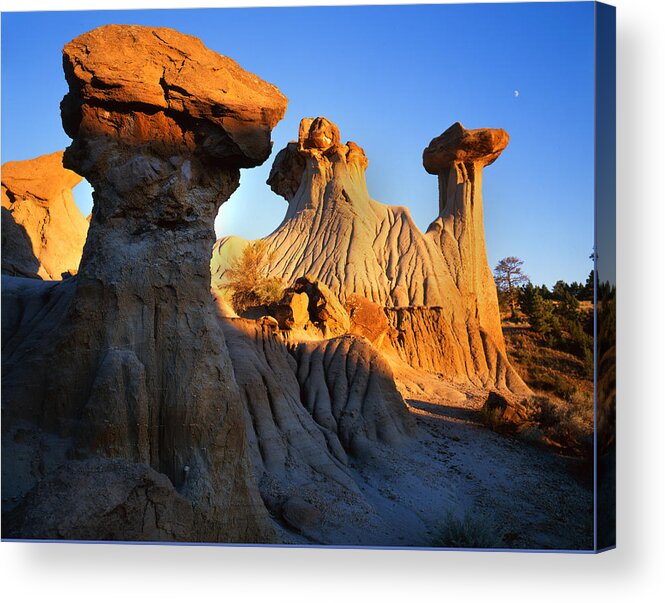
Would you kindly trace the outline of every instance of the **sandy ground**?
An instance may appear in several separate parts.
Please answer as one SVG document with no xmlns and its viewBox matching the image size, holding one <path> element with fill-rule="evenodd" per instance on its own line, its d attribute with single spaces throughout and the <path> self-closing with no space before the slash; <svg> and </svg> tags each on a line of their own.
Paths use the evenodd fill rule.
<svg viewBox="0 0 665 603">
<path fill-rule="evenodd" d="M 576 471 L 574 461 L 516 439 L 492 432 L 480 423 L 477 412 L 482 404 L 481 392 L 465 391 L 422 373 L 414 374 L 411 369 L 398 373 L 398 382 L 418 426 L 417 438 L 397 450 L 382 446 L 373 461 L 353 466 L 353 477 L 375 512 L 367 519 L 362 540 L 365 545 L 430 547 L 449 545 L 449 527 L 457 518 L 473 525 L 472 533 L 480 532 L 486 545 L 499 548 L 558 549 L 587 549 L 592 547 L 593 499 L 590 487 L 584 485 Z"/>
</svg>

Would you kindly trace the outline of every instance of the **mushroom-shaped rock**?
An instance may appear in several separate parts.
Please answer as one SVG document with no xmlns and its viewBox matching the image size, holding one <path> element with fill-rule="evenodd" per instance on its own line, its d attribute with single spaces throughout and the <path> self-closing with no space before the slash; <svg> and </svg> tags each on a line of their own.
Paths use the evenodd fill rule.
<svg viewBox="0 0 665 603">
<path fill-rule="evenodd" d="M 509 142 L 509 135 L 502 129 L 483 129 L 467 130 L 458 121 L 438 137 L 433 139 L 422 155 L 425 170 L 439 177 L 439 217 L 429 226 L 427 234 L 438 242 L 458 288 L 479 320 L 481 326 L 497 345 L 501 352 L 506 353 L 501 328 L 496 288 L 488 262 L 485 242 L 482 191 L 482 168 L 494 162 Z"/>
<path fill-rule="evenodd" d="M 287 102 L 277 89 L 206 48 L 199 40 L 167 29 L 113 25 L 86 33 L 64 47 L 64 66 L 70 89 L 62 104 L 63 123 L 74 140 L 65 153 L 65 165 L 85 176 L 96 190 L 90 228 L 78 275 L 53 290 L 38 321 L 21 318 L 6 354 L 3 347 L 3 422 L 27 421 L 72 442 L 71 458 L 112 457 L 131 463 L 143 463 L 165 476 L 191 507 L 194 518 L 186 533 L 177 536 L 193 541 L 269 542 L 275 537 L 250 466 L 242 404 L 219 319 L 220 310 L 210 291 L 210 252 L 215 238 L 214 223 L 219 207 L 239 185 L 239 168 L 258 164 L 270 155 L 270 130 L 283 113 Z M 3 474 L 13 468 L 3 457 Z"/>
<path fill-rule="evenodd" d="M 35 277 L 52 280 L 60 280 L 64 273 L 75 274 L 78 268 L 88 228 L 88 223 L 76 205 L 71 191 L 83 178 L 62 166 L 63 153 L 61 151 L 28 160 L 7 162 L 2 167 L 2 272 L 8 274 Z"/>
<path fill-rule="evenodd" d="M 456 122 L 441 135 L 433 139 L 423 153 L 423 161 L 425 169 L 432 174 L 438 174 L 458 161 L 465 163 L 478 163 L 483 167 L 492 164 L 507 146 L 509 141 L 509 136 L 505 130 L 485 128 L 467 130 L 460 122 Z"/>
<path fill-rule="evenodd" d="M 70 88 L 61 105 L 64 129 L 75 140 L 82 137 L 89 139 L 99 135 L 119 138 L 126 144 L 161 146 L 166 150 L 174 147 L 220 160 L 227 166 L 250 167 L 264 163 L 271 151 L 270 132 L 285 113 L 287 101 L 275 86 L 242 69 L 236 62 L 209 49 L 197 38 L 166 28 L 118 25 L 106 25 L 82 35 L 65 46 L 63 53 L 64 70 Z"/>
</svg>

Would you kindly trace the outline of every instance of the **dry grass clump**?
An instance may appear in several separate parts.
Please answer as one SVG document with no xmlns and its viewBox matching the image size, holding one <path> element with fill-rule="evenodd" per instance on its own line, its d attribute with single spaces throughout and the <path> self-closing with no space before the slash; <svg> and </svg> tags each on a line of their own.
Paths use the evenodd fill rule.
<svg viewBox="0 0 665 603">
<path fill-rule="evenodd" d="M 553 447 L 564 453 L 583 459 L 592 455 L 593 435 L 593 395 L 573 387 L 567 388 L 565 397 L 559 398 L 552 395 L 538 394 L 524 400 L 510 402 L 500 395 L 490 394 L 486 403 L 479 411 L 479 417 L 482 423 L 494 431 L 515 436 L 530 443 Z"/>
<path fill-rule="evenodd" d="M 503 328 L 509 357 L 527 385 L 534 391 L 535 395 L 523 403 L 526 408 L 528 419 L 519 430 L 519 436 L 526 441 L 552 446 L 566 453 L 583 459 L 592 454 L 593 432 L 593 382 L 589 377 L 585 359 L 579 354 L 574 354 L 565 349 L 551 347 L 545 338 L 528 327 L 516 325 Z M 496 417 L 482 417 L 490 428 Z"/>
<path fill-rule="evenodd" d="M 265 241 L 257 241 L 248 244 L 243 250 L 239 257 L 232 262 L 225 275 L 225 285 L 231 293 L 231 303 L 235 311 L 240 314 L 252 307 L 267 306 L 278 301 L 282 295 L 285 283 L 279 277 L 271 277 L 267 275 L 267 268 L 272 255 L 267 252 L 267 247 Z"/>
<path fill-rule="evenodd" d="M 478 517 L 471 514 L 467 513 L 461 518 L 449 512 L 447 517 L 435 546 L 445 548 L 501 548 L 503 545 L 500 539 L 487 522 Z"/>
<path fill-rule="evenodd" d="M 550 443 L 564 450 L 577 456 L 584 457 L 591 453 L 593 441 L 593 399 L 588 393 L 575 390 L 563 400 L 548 396 L 535 396 L 528 399 L 525 404 L 529 417 L 532 422 L 531 428 L 535 428 L 543 434 L 545 443 Z M 527 432 L 523 435 L 528 439 L 536 439 L 536 434 Z"/>
</svg>

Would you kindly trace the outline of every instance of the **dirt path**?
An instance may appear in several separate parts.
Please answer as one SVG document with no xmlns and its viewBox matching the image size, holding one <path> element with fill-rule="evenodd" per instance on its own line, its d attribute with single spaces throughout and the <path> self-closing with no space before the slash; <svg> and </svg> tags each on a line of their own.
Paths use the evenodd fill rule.
<svg viewBox="0 0 665 603">
<path fill-rule="evenodd" d="M 583 549 L 592 547 L 592 492 L 575 476 L 574 464 L 571 460 L 515 439 L 491 432 L 478 421 L 478 408 L 483 401 L 472 392 L 461 392 L 453 387 L 423 383 L 417 388 L 411 383 L 403 386 L 406 401 L 418 423 L 418 437 L 399 450 L 382 448 L 374 463 L 356 468 L 354 478 L 382 520 L 368 528 L 368 544 L 427 547 L 447 544 L 441 540 L 450 537 L 448 528 L 455 518 L 472 525 L 467 531 L 478 534 L 486 546 L 505 548 L 556 549 Z"/>
</svg>

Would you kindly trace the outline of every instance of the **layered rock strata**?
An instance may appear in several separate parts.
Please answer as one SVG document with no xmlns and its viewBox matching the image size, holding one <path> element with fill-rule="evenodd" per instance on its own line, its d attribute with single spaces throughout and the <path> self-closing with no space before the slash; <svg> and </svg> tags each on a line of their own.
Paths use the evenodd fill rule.
<svg viewBox="0 0 665 603">
<path fill-rule="evenodd" d="M 29 160 L 8 162 L 2 165 L 2 274 L 56 280 L 77 272 L 89 224 L 75 204 L 72 189 L 83 180 L 78 174 L 62 166 L 63 151 Z"/>
<path fill-rule="evenodd" d="M 65 166 L 86 177 L 94 188 L 94 208 L 78 276 L 41 292 L 42 308 L 6 318 L 14 327 L 13 336 L 3 341 L 3 443 L 19 446 L 29 438 L 16 432 L 19 425 L 37 439 L 57 438 L 65 459 L 117 459 L 119 464 L 87 462 L 78 479 L 40 484 L 48 475 L 37 475 L 37 489 L 86 504 L 86 495 L 70 498 L 60 490 L 95 483 L 86 476 L 96 474 L 115 491 L 116 471 L 132 478 L 116 496 L 129 510 L 140 507 L 147 497 L 145 532 L 132 523 L 124 534 L 105 512 L 92 516 L 81 510 L 82 528 L 51 525 L 60 515 L 42 517 L 39 530 L 26 527 L 26 518 L 43 514 L 39 496 L 17 494 L 6 510 L 18 509 L 5 526 L 12 535 L 82 534 L 87 538 L 158 539 L 264 542 L 274 539 L 273 528 L 258 491 L 247 448 L 243 410 L 210 285 L 210 249 L 214 240 L 213 224 L 219 207 L 239 185 L 239 168 L 259 165 L 270 153 L 270 132 L 285 111 L 286 100 L 275 87 L 204 47 L 199 40 L 168 29 L 112 25 L 84 34 L 64 47 L 63 59 L 69 91 L 62 104 L 63 125 L 73 140 L 64 157 Z M 11 455 L 3 454 L 3 472 L 13 484 L 26 469 Z M 65 471 L 79 472 L 78 460 L 65 460 Z M 170 501 L 176 506 L 167 513 L 162 506 Z M 154 520 L 154 506 L 162 510 L 162 517 Z M 76 509 L 68 517 L 80 516 Z"/>
</svg>

